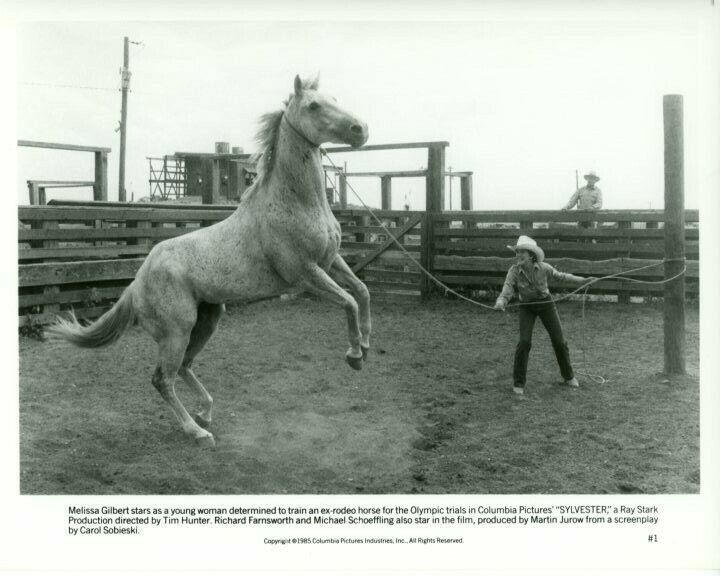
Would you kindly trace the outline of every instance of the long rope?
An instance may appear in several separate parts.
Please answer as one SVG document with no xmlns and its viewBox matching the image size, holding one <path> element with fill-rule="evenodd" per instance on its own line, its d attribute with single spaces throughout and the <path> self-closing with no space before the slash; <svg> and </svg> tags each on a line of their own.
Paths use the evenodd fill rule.
<svg viewBox="0 0 720 576">
<path fill-rule="evenodd" d="M 675 258 L 673 259 L 664 259 L 660 262 L 627 270 L 590 280 L 574 290 L 558 298 L 551 298 L 545 302 L 559 302 L 567 299 L 582 290 L 583 292 L 581 314 L 582 321 L 581 340 L 581 347 L 583 359 L 580 363 L 589 367 L 586 357 L 585 332 L 585 310 L 587 298 L 587 292 L 591 285 L 603 280 L 614 278 L 631 282 L 646 284 L 664 284 L 672 281 L 684 275 L 687 270 L 687 265 L 677 274 L 669 278 L 655 281 L 630 278 L 625 275 L 660 266 L 668 262 L 685 262 L 685 258 Z M 495 310 L 494 306 L 490 306 L 461 294 L 445 284 L 413 258 L 407 250 L 397 239 L 392 232 L 363 200 L 350 183 L 346 181 L 347 185 L 364 208 L 387 234 L 392 241 L 417 268 L 433 282 L 444 290 L 446 294 L 452 294 L 458 298 L 474 305 L 491 310 Z M 577 371 L 578 373 L 586 376 L 599 385 L 610 381 L 602 376 L 586 371 Z M 506 305 L 506 307 L 518 307 L 535 304 L 528 302 L 519 302 Z M 321 154 L 325 156 L 334 168 L 338 168 L 324 149 L 320 148 Z M 336 185 L 331 181 L 333 187 L 337 193 Z M 596 261 L 600 263 L 604 261 Z"/>
</svg>

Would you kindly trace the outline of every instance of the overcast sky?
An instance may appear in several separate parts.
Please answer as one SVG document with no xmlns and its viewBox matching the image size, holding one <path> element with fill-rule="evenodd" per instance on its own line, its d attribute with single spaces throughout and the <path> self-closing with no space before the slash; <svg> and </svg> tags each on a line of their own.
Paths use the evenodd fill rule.
<svg viewBox="0 0 720 576">
<path fill-rule="evenodd" d="M 597 11 L 569 12 L 560 3 L 548 13 L 497 12 L 473 22 L 281 22 L 87 23 L 65 22 L 20 24 L 17 39 L 17 138 L 112 147 L 109 165 L 110 199 L 117 199 L 120 101 L 119 80 L 124 35 L 143 44 L 130 46 L 131 91 L 129 103 L 126 189 L 136 199 L 149 195 L 147 157 L 182 151 L 212 151 L 217 140 L 251 151 L 259 115 L 278 108 L 290 92 L 294 75 L 321 74 L 321 87 L 369 124 L 370 144 L 439 140 L 448 141 L 447 167 L 474 172 L 474 200 L 476 209 L 552 209 L 562 207 L 574 190 L 576 172 L 597 171 L 607 208 L 661 208 L 663 204 L 662 94 L 680 93 L 685 100 L 686 206 L 695 208 L 716 162 L 708 163 L 708 118 L 715 106 L 711 50 L 713 7 L 707 2 L 668 3 L 662 11 L 657 4 L 639 3 L 620 17 Z M 19 203 L 27 202 L 26 179 L 92 179 L 92 155 L 19 148 L 17 184 Z M 400 170 L 424 168 L 427 159 L 423 151 L 341 155 L 335 161 L 348 161 L 349 170 Z M 393 207 L 424 208 L 424 180 L 394 183 Z M 379 181 L 353 181 L 368 203 L 379 205 Z M 50 198 L 91 198 L 91 190 L 50 191 Z M 455 182 L 453 206 L 459 205 L 459 185 Z"/>
</svg>

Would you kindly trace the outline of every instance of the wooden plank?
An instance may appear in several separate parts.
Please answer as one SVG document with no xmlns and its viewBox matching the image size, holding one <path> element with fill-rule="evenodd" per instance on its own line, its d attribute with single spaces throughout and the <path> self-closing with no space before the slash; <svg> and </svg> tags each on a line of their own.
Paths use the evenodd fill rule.
<svg viewBox="0 0 720 576">
<path fill-rule="evenodd" d="M 105 240 L 118 240 L 145 237 L 160 240 L 180 236 L 198 230 L 198 228 L 169 228 L 159 227 L 148 230 L 133 228 L 120 228 L 114 227 L 110 228 L 55 229 L 51 230 L 39 229 L 30 229 L 18 230 L 18 236 L 19 242 L 29 242 L 51 240 L 55 240 L 67 242 L 87 242 Z"/>
<path fill-rule="evenodd" d="M 373 252 L 362 259 L 353 266 L 352 270 L 356 273 L 361 270 L 371 262 L 375 260 L 379 256 L 398 240 L 406 233 L 420 222 L 421 218 L 418 214 L 414 217 L 409 219 L 407 223 L 395 232 L 393 231 L 394 235 L 384 242 Z"/>
<path fill-rule="evenodd" d="M 80 302 L 98 302 L 102 300 L 118 299 L 127 286 L 117 286 L 115 287 L 89 287 L 85 289 L 75 290 L 59 291 L 51 295 L 45 293 L 39 294 L 35 294 L 19 295 L 19 307 L 25 307 L 41 305 L 50 303 L 57 304 L 68 304 Z"/>
<path fill-rule="evenodd" d="M 191 158 L 217 160 L 248 160 L 253 155 L 244 153 L 216 153 L 194 152 L 175 152 L 173 156 L 182 159 Z"/>
<path fill-rule="evenodd" d="M 373 268 L 371 267 L 366 268 L 362 271 L 364 279 L 376 279 L 396 281 L 400 283 L 419 284 L 421 278 L 421 274 L 415 266 L 409 262 L 408 266 L 417 271 L 412 271 L 384 269 Z"/>
<path fill-rule="evenodd" d="M 636 268 L 657 264 L 655 267 L 633 273 L 632 277 L 663 277 L 662 260 L 656 260 L 617 258 L 593 261 L 570 258 L 547 258 L 546 261 L 560 271 L 583 275 L 601 276 L 618 273 Z M 461 256 L 434 256 L 434 267 L 438 270 L 488 272 L 506 272 L 515 262 L 515 258 Z M 687 261 L 687 277 L 699 277 L 699 261 Z"/>
<path fill-rule="evenodd" d="M 376 260 L 376 263 L 379 263 L 397 266 L 405 266 L 403 265 L 413 266 L 413 263 L 409 261 L 411 259 L 417 262 L 420 262 L 420 254 L 416 249 L 420 247 L 416 247 L 415 251 L 408 250 L 407 254 L 398 250 L 393 251 L 388 250 L 379 255 Z"/>
<path fill-rule="evenodd" d="M 89 152 L 100 152 L 109 153 L 111 152 L 111 148 L 78 145 L 58 143 L 24 140 L 18 140 L 16 145 L 24 147 L 35 147 L 39 148 L 63 150 Z"/>
<path fill-rule="evenodd" d="M 38 260 L 42 259 L 46 260 L 79 259 L 108 259 L 131 255 L 146 255 L 149 251 L 151 247 L 117 245 L 98 247 L 91 246 L 69 247 L 37 248 L 26 248 L 20 247 L 18 250 L 18 261 Z"/>
<path fill-rule="evenodd" d="M 408 171 L 376 171 L 350 172 L 346 173 L 346 177 L 390 177 L 395 178 L 418 177 L 425 177 L 427 173 L 427 170 L 410 170 Z M 446 171 L 444 176 L 451 177 L 459 177 L 464 179 L 470 176 L 472 176 L 473 172 L 450 172 Z"/>
<path fill-rule="evenodd" d="M 113 202 L 109 201 L 105 202 L 66 200 L 52 200 L 48 202 L 48 206 L 59 207 L 59 206 L 78 207 L 107 208 L 150 208 L 166 210 L 170 209 L 175 210 L 217 210 L 221 211 L 225 210 L 232 212 L 238 208 L 238 204 L 220 204 L 206 205 L 199 203 L 188 203 L 160 202 Z"/>
<path fill-rule="evenodd" d="M 440 146 L 445 147 L 449 146 L 449 142 L 441 141 L 433 141 L 431 142 L 423 142 L 401 143 L 374 145 L 363 146 L 355 148 L 350 146 L 323 148 L 321 148 L 322 151 L 328 153 L 339 153 L 350 152 L 369 151 L 392 150 L 423 148 L 428 148 L 432 146 Z"/>
<path fill-rule="evenodd" d="M 577 228 L 565 229 L 552 229 L 536 228 L 531 231 L 534 239 L 548 238 L 570 239 L 591 238 L 603 239 L 618 238 L 628 238 L 655 239 L 664 238 L 664 229 L 619 229 L 615 228 L 581 229 Z M 476 238 L 491 237 L 516 239 L 523 231 L 518 229 L 510 228 L 471 228 L 467 229 L 455 228 L 436 228 L 434 234 L 438 237 L 455 237 Z M 685 240 L 699 240 L 699 229 L 685 228 Z"/>
<path fill-rule="evenodd" d="M 378 226 L 371 225 L 369 226 L 362 226 L 354 224 L 341 224 L 341 228 L 342 234 L 355 234 L 360 233 L 381 234 L 385 234 L 385 228 Z M 399 229 L 396 227 L 388 227 L 391 231 Z"/>
<path fill-rule="evenodd" d="M 351 172 L 345 173 L 346 177 L 378 177 L 383 178 L 388 177 L 395 178 L 416 177 L 420 178 L 426 176 L 426 170 L 414 170 L 412 171 L 389 171 Z"/>
<path fill-rule="evenodd" d="M 72 283 L 94 282 L 106 280 L 119 280 L 132 279 L 143 262 L 144 258 L 107 260 L 88 262 L 71 262 L 32 264 L 19 265 L 18 269 L 19 287 L 58 285 Z"/>
<path fill-rule="evenodd" d="M 538 211 L 447 211 L 434 216 L 433 221 L 450 221 L 499 223 L 503 222 L 508 223 L 524 221 L 545 222 L 559 222 L 576 223 L 582 220 L 589 220 L 599 222 L 616 222 L 620 221 L 641 222 L 665 222 L 665 214 L 663 210 L 632 210 L 566 211 Z M 699 222 L 699 210 L 685 210 L 685 222 Z"/>
<path fill-rule="evenodd" d="M 410 294 L 420 295 L 420 290 L 419 285 L 398 283 L 392 282 L 367 280 L 365 283 L 372 295 L 373 292 L 383 290 L 383 291 L 390 290 L 397 292 L 406 292 Z"/>
<path fill-rule="evenodd" d="M 180 221 L 223 220 L 233 213 L 225 210 L 194 210 L 167 208 L 162 209 L 141 207 L 127 208 L 85 207 L 77 207 L 49 205 L 45 206 L 18 206 L 18 219 L 22 221 L 43 220 L 56 220 L 62 222 L 79 222 L 95 220 L 117 221 L 122 222 L 127 220 L 142 221 L 161 221 L 165 222 Z"/>
<path fill-rule="evenodd" d="M 359 217 L 368 215 L 366 208 L 348 208 L 346 209 L 333 209 L 333 213 L 338 220 L 355 220 Z M 424 214 L 424 211 L 389 210 L 373 209 L 373 213 L 380 219 L 399 217 L 411 217 L 417 214 Z"/>
<path fill-rule="evenodd" d="M 84 187 L 90 187 L 94 185 L 94 181 L 64 181 L 50 180 L 46 181 L 42 180 L 29 180 L 28 182 L 34 183 L 45 188 L 61 188 Z"/>
<path fill-rule="evenodd" d="M 664 240 L 658 238 L 652 239 L 637 238 L 633 239 L 625 238 L 623 243 L 614 242 L 610 244 L 604 242 L 598 243 L 580 244 L 576 242 L 551 239 L 540 244 L 546 253 L 551 250 L 580 251 L 586 253 L 610 254 L 614 251 L 627 249 L 634 250 L 656 251 L 664 254 Z M 460 238 L 454 237 L 437 241 L 435 245 L 438 251 L 442 249 L 473 250 L 507 250 L 510 243 L 507 238 L 497 238 L 491 237 L 478 239 L 474 238 Z M 699 241 L 687 240 L 685 243 L 686 251 L 699 251 Z"/>
<path fill-rule="evenodd" d="M 543 248 L 547 258 L 569 257 L 588 260 L 600 260 L 621 255 L 626 258 L 663 259 L 665 255 L 663 248 L 631 245 L 627 245 L 625 251 L 619 250 L 619 245 L 614 245 L 616 249 L 609 253 L 605 244 L 574 245 L 571 243 L 563 243 L 563 246 L 552 244 Z M 484 256 L 493 256 L 508 257 L 508 250 L 503 246 L 476 246 L 464 248 L 465 242 L 436 243 L 435 255 Z M 697 248 L 686 250 L 686 257 L 691 260 L 697 260 L 700 252 Z"/>
</svg>

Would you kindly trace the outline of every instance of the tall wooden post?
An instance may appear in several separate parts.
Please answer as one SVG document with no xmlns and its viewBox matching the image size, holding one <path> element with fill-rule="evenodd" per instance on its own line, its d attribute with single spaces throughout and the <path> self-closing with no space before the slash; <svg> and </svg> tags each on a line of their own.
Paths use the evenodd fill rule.
<svg viewBox="0 0 720 576">
<path fill-rule="evenodd" d="M 665 225 L 665 260 L 664 271 L 666 280 L 681 273 L 685 264 L 684 238 L 685 234 L 684 191 L 683 111 L 682 95 L 664 95 L 663 100 L 664 140 Z M 664 284 L 664 370 L 666 374 L 685 374 L 685 275 L 681 276 Z"/>
<path fill-rule="evenodd" d="M 386 210 L 391 210 L 392 201 L 391 198 L 392 194 L 391 183 L 391 176 L 381 176 L 381 209 Z"/>
<path fill-rule="evenodd" d="M 473 210 L 473 196 L 472 175 L 466 175 L 461 177 L 461 210 L 465 211 L 469 211 Z"/>
<path fill-rule="evenodd" d="M 33 181 L 27 181 L 29 196 L 29 205 L 39 205 L 39 191 L 37 182 Z"/>
<path fill-rule="evenodd" d="M 219 161 L 214 158 L 204 158 L 202 161 L 202 176 L 203 180 L 202 187 L 202 204 L 215 204 L 219 203 L 220 178 Z"/>
<path fill-rule="evenodd" d="M 97 151 L 94 153 L 95 157 L 95 169 L 94 174 L 93 197 L 93 201 L 108 201 L 108 184 L 107 169 L 108 161 L 107 152 L 101 151 Z M 124 196 L 123 198 L 119 201 L 124 201 Z"/>
<path fill-rule="evenodd" d="M 428 148 L 428 163 L 426 179 L 426 217 L 423 221 L 423 225 L 421 252 L 421 265 L 432 274 L 433 271 L 434 237 L 435 215 L 442 212 L 444 204 L 445 174 L 445 144 L 431 144 Z M 421 295 L 424 299 L 431 294 L 434 285 L 423 273 L 421 287 Z"/>
<path fill-rule="evenodd" d="M 239 200 L 240 196 L 239 184 L 242 176 L 242 168 L 240 164 L 236 162 L 229 161 L 227 164 L 228 168 L 227 197 L 228 201 L 235 201 Z"/>
<path fill-rule="evenodd" d="M 619 290 L 617 296 L 619 304 L 630 304 L 630 292 L 624 289 L 624 283 L 620 282 L 619 285 Z M 622 250 L 617 252 L 616 256 L 620 258 L 627 256 L 627 244 L 631 242 L 630 238 L 625 237 L 618 239 L 617 244 L 623 246 Z M 618 229 L 631 229 L 632 223 L 628 221 L 621 221 L 617 223 Z"/>
<path fill-rule="evenodd" d="M 347 209 L 347 178 L 344 172 L 339 172 L 339 197 L 340 205 L 342 209 Z"/>
</svg>

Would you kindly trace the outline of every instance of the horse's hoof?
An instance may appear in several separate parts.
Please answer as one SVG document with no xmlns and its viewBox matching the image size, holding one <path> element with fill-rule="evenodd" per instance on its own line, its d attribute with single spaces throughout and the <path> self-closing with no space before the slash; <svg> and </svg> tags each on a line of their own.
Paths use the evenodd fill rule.
<svg viewBox="0 0 720 576">
<path fill-rule="evenodd" d="M 355 370 L 360 370 L 362 369 L 362 365 L 363 359 L 362 357 L 355 358 L 348 355 L 346 355 L 346 361 L 350 367 L 354 369 Z"/>
<path fill-rule="evenodd" d="M 361 345 L 362 356 L 362 360 L 365 361 L 367 361 L 367 359 L 369 352 L 370 347 L 366 347 Z"/>
<path fill-rule="evenodd" d="M 204 418 L 203 418 L 199 413 L 194 415 L 194 420 L 198 425 L 204 429 L 208 430 L 209 429 L 211 425 L 211 421 Z"/>
<path fill-rule="evenodd" d="M 212 434 L 205 436 L 197 437 L 196 440 L 197 444 L 202 448 L 215 448 L 215 440 Z"/>
</svg>

